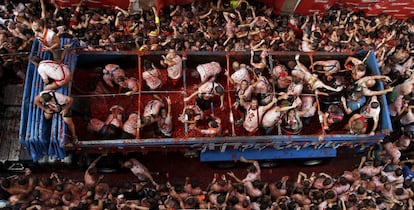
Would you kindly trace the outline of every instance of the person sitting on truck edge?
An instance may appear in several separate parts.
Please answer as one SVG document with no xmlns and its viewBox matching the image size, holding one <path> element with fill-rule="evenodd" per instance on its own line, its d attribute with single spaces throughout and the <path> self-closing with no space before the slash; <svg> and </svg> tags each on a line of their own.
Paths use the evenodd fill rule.
<svg viewBox="0 0 414 210">
<path fill-rule="evenodd" d="M 64 121 L 67 125 L 71 133 L 72 137 L 73 143 L 77 143 L 78 139 L 76 135 L 74 123 L 72 119 L 72 112 L 70 108 L 73 103 L 73 98 L 51 90 L 47 90 L 39 93 L 39 95 L 35 97 L 34 102 L 37 106 L 43 110 L 44 112 L 45 119 L 49 120 L 52 119 L 52 115 L 55 113 L 62 115 Z"/>
</svg>

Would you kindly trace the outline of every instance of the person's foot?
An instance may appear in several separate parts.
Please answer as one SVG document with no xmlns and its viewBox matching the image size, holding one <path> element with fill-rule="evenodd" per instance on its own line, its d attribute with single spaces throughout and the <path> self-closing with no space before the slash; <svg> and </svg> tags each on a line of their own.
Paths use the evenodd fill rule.
<svg viewBox="0 0 414 210">
<path fill-rule="evenodd" d="M 78 144 L 79 141 L 77 136 L 72 136 L 72 139 L 74 144 Z"/>
</svg>

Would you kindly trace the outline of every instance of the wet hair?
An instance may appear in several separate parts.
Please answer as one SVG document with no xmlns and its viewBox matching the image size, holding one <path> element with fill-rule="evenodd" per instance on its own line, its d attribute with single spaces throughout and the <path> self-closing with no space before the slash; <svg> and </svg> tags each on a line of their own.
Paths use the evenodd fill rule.
<svg viewBox="0 0 414 210">
<path fill-rule="evenodd" d="M 63 190 L 64 189 L 62 184 L 59 184 L 55 186 L 55 190 L 59 192 L 62 192 Z"/>
<path fill-rule="evenodd" d="M 229 196 L 228 203 L 232 206 L 236 205 L 239 201 L 237 197 L 235 196 L 231 196 L 230 198 Z"/>
<path fill-rule="evenodd" d="M 252 164 L 247 167 L 247 171 L 251 173 L 256 173 L 257 171 L 256 167 Z"/>
<path fill-rule="evenodd" d="M 379 107 L 380 104 L 378 104 L 380 103 L 375 101 L 371 103 L 371 108 L 375 108 Z"/>
<path fill-rule="evenodd" d="M 46 102 L 48 102 L 52 99 L 52 95 L 48 92 L 43 93 L 41 94 L 41 98 Z"/>
<path fill-rule="evenodd" d="M 219 95 L 223 95 L 224 94 L 224 90 L 222 86 L 220 85 L 218 86 L 217 87 L 216 85 L 215 90 Z"/>
<path fill-rule="evenodd" d="M 401 176 L 403 173 L 402 169 L 399 167 L 400 168 L 395 169 L 395 175 L 397 176 Z"/>
<path fill-rule="evenodd" d="M 30 60 L 34 63 L 40 63 L 42 60 L 39 56 L 35 55 L 33 55 Z"/>
<path fill-rule="evenodd" d="M 211 121 L 209 122 L 212 128 L 218 128 L 219 126 L 216 120 L 212 119 L 213 120 L 209 120 Z"/>
<path fill-rule="evenodd" d="M 219 194 L 217 197 L 217 203 L 219 204 L 223 204 L 225 201 L 225 196 L 226 198 L 225 194 Z"/>
<path fill-rule="evenodd" d="M 277 189 L 282 189 L 283 185 L 284 184 L 280 181 L 278 181 L 275 185 Z"/>
<path fill-rule="evenodd" d="M 5 179 L 1 181 L 1 186 L 7 189 L 8 188 L 9 188 L 11 184 L 10 181 L 11 180 Z"/>
<path fill-rule="evenodd" d="M 225 186 L 226 182 L 224 180 L 220 179 L 218 181 L 217 179 L 217 184 L 221 186 Z"/>
<path fill-rule="evenodd" d="M 33 190 L 32 192 L 32 196 L 36 199 L 40 198 L 41 194 L 39 190 Z"/>
<path fill-rule="evenodd" d="M 325 178 L 323 182 L 323 186 L 327 186 L 331 184 L 332 183 L 332 179 L 330 178 Z"/>
<path fill-rule="evenodd" d="M 306 187 L 310 187 L 311 183 L 309 180 L 304 180 L 303 182 L 303 186 Z"/>
<path fill-rule="evenodd" d="M 412 181 L 409 179 L 405 179 L 403 183 L 403 188 L 406 189 L 410 188 L 411 186 Z"/>
<path fill-rule="evenodd" d="M 241 184 L 239 184 L 235 186 L 236 190 L 236 192 L 240 193 L 241 194 L 245 193 L 245 189 L 243 185 Z"/>
<path fill-rule="evenodd" d="M 398 188 L 395 190 L 395 194 L 398 195 L 402 195 L 404 192 L 403 188 Z"/>
<path fill-rule="evenodd" d="M 200 187 L 199 181 L 197 180 L 192 180 L 190 185 L 191 185 L 192 188 Z"/>
<path fill-rule="evenodd" d="M 195 204 L 195 200 L 194 197 L 187 197 L 189 198 L 185 199 L 185 203 L 189 205 L 194 205 Z"/>
<path fill-rule="evenodd" d="M 342 185 L 346 185 L 348 183 L 346 179 L 344 178 L 346 177 L 340 177 L 339 179 L 339 183 Z"/>
<path fill-rule="evenodd" d="M 25 177 L 19 177 L 18 181 L 16 182 L 20 185 L 26 185 L 27 183 L 27 178 Z"/>
<path fill-rule="evenodd" d="M 253 187 L 257 188 L 258 189 L 262 189 L 264 186 L 263 182 L 259 181 L 260 180 L 256 180 L 252 182 Z"/>
<path fill-rule="evenodd" d="M 242 207 L 245 208 L 246 208 L 250 205 L 250 201 L 246 199 L 242 202 Z"/>
<path fill-rule="evenodd" d="M 335 197 L 335 193 L 331 190 L 328 190 L 325 194 L 325 199 L 333 199 Z"/>
<path fill-rule="evenodd" d="M 357 193 L 361 195 L 365 193 L 366 191 L 364 187 L 363 186 L 359 186 L 357 189 Z"/>
<path fill-rule="evenodd" d="M 73 198 L 73 196 L 71 192 L 68 192 L 64 194 L 64 199 L 68 201 L 71 201 Z"/>
<path fill-rule="evenodd" d="M 356 194 L 352 193 L 353 194 L 350 194 L 348 198 L 349 202 L 357 202 L 358 200 Z"/>
<path fill-rule="evenodd" d="M 44 186 L 50 186 L 52 183 L 51 179 L 50 179 L 46 177 L 42 177 L 41 176 L 40 181 Z"/>
<path fill-rule="evenodd" d="M 381 183 L 386 183 L 388 180 L 387 176 L 383 175 L 382 175 L 379 180 L 380 180 Z"/>
</svg>

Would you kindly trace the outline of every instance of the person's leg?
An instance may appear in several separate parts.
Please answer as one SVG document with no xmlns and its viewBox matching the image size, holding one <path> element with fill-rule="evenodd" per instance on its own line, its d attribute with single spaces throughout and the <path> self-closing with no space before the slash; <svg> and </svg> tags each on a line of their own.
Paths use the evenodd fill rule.
<svg viewBox="0 0 414 210">
<path fill-rule="evenodd" d="M 63 119 L 66 124 L 67 124 L 68 128 L 70 131 L 72 135 L 72 137 L 75 143 L 78 141 L 76 134 L 74 122 L 73 123 L 72 117 L 67 117 L 67 116 L 65 117 L 64 115 Z"/>
<path fill-rule="evenodd" d="M 52 83 L 51 83 L 45 86 L 44 89 L 45 90 L 55 90 L 59 88 L 59 86 L 54 82 Z"/>
<path fill-rule="evenodd" d="M 44 115 L 45 119 L 50 120 L 52 118 L 52 114 L 46 113 L 44 113 Z"/>
</svg>

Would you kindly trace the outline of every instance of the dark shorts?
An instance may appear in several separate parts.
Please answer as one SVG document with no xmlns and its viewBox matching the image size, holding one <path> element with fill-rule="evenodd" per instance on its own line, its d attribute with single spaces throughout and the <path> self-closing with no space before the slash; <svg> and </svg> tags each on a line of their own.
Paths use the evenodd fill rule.
<svg viewBox="0 0 414 210">
<path fill-rule="evenodd" d="M 66 118 L 71 118 L 73 115 L 72 111 L 70 108 L 67 113 L 64 115 L 62 116 Z"/>
<path fill-rule="evenodd" d="M 136 136 L 133 135 L 124 131 L 122 131 L 121 138 L 122 139 L 136 139 Z"/>
<path fill-rule="evenodd" d="M 105 125 L 100 129 L 99 134 L 101 134 L 102 135 L 104 139 L 108 139 L 119 138 L 121 137 L 122 129 L 119 128 L 111 124 L 107 125 Z"/>
<path fill-rule="evenodd" d="M 213 103 L 212 99 L 205 100 L 205 99 L 198 97 L 197 96 L 196 101 L 197 106 L 199 106 L 201 110 L 207 110 L 211 108 L 211 103 Z"/>
</svg>

